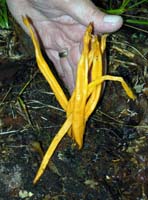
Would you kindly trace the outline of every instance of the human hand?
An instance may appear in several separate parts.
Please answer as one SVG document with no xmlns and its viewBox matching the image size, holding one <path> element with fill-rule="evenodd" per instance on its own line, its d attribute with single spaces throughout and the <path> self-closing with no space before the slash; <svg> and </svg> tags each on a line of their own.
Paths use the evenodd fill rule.
<svg viewBox="0 0 148 200">
<path fill-rule="evenodd" d="M 7 0 L 8 6 L 12 14 L 27 33 L 27 31 L 22 21 L 22 16 L 26 15 L 31 18 L 34 27 L 49 58 L 52 60 L 59 75 L 64 82 L 71 94 L 73 90 L 75 85 L 76 69 L 78 61 L 80 57 L 81 51 L 81 44 L 83 35 L 87 25 L 91 22 L 95 23 L 94 24 L 95 33 L 112 32 L 118 30 L 122 24 L 122 18 L 119 16 L 114 16 L 108 15 L 102 12 L 89 0 L 74 0 L 76 1 L 68 0 L 48 0 L 44 1 L 40 0 Z M 65 49 L 69 50 L 68 51 L 68 56 L 61 58 L 59 56 L 59 52 L 61 52 Z"/>
</svg>

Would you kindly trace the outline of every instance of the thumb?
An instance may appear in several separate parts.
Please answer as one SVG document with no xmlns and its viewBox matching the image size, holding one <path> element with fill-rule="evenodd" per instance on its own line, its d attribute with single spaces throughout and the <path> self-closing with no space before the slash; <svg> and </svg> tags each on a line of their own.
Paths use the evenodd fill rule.
<svg viewBox="0 0 148 200">
<path fill-rule="evenodd" d="M 80 23 L 86 26 L 87 26 L 89 22 L 93 22 L 94 24 L 95 31 L 104 33 L 105 32 L 113 32 L 119 29 L 122 25 L 123 21 L 121 17 L 116 15 L 110 15 L 106 14 L 98 9 L 90 0 L 75 0 L 73 1 L 65 0 L 65 6 L 63 3 L 63 10 L 71 16 Z"/>
</svg>

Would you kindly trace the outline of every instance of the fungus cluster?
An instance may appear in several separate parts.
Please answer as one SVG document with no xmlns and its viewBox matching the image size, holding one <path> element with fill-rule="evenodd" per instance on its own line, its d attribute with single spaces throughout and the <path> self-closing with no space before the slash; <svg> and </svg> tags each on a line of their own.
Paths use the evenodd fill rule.
<svg viewBox="0 0 148 200">
<path fill-rule="evenodd" d="M 83 137 L 85 130 L 87 120 L 94 110 L 100 98 L 101 94 L 102 87 L 102 83 L 107 80 L 115 81 L 119 81 L 122 85 L 125 91 L 130 98 L 134 100 L 135 97 L 131 90 L 123 79 L 122 77 L 117 77 L 103 74 L 103 56 L 106 45 L 106 39 L 107 35 L 103 35 L 100 40 L 96 35 L 92 34 L 93 25 L 91 22 L 86 29 L 83 39 L 83 47 L 82 52 L 77 68 L 77 72 L 75 88 L 69 100 L 68 99 L 50 69 L 43 57 L 40 48 L 39 43 L 37 39 L 28 17 L 23 17 L 23 21 L 29 30 L 32 40 L 34 45 L 36 58 L 38 66 L 41 72 L 49 84 L 61 106 L 65 111 L 67 119 L 66 120 L 52 141 L 44 156 L 40 166 L 33 182 L 36 183 L 39 179 L 43 173 L 49 161 L 57 147 L 59 143 L 62 139 L 66 133 L 74 140 L 80 149 L 82 148 L 83 144 Z"/>
</svg>

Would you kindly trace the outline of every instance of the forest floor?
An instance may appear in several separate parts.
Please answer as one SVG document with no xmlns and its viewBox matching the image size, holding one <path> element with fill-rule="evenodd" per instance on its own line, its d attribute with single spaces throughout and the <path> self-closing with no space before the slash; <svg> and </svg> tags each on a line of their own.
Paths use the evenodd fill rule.
<svg viewBox="0 0 148 200">
<path fill-rule="evenodd" d="M 85 132 L 84 145 L 82 149 L 78 151 L 78 148 L 68 136 L 64 137 L 54 154 L 45 172 L 37 184 L 33 186 L 33 180 L 42 159 L 42 153 L 46 151 L 54 136 L 58 131 L 64 122 L 66 115 L 58 103 L 48 84 L 37 67 L 31 42 L 28 37 L 23 34 L 20 39 L 20 30 L 15 23 L 13 30 L 1 30 L 1 37 L 5 44 L 1 50 L 6 55 L 1 56 L 0 61 L 1 66 L 0 81 L 0 200 L 18 200 L 22 199 L 29 200 L 106 200 L 144 200 L 148 199 L 148 99 L 148 30 L 143 26 L 138 26 L 130 27 L 125 25 L 117 32 L 109 35 L 107 42 L 107 50 L 108 70 L 107 74 L 123 77 L 132 89 L 137 97 L 135 101 L 129 100 L 120 84 L 121 83 L 108 81 L 105 87 L 104 93 L 95 111 L 89 119 Z M 53 65 L 48 60 L 49 66 Z"/>
</svg>

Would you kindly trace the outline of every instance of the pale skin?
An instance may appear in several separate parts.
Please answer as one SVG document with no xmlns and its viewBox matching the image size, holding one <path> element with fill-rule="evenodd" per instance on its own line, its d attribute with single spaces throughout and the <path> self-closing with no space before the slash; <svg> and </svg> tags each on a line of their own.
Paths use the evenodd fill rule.
<svg viewBox="0 0 148 200">
<path fill-rule="evenodd" d="M 25 26 L 22 21 L 22 16 L 29 16 L 47 54 L 54 64 L 57 71 L 67 87 L 71 94 L 73 90 L 75 85 L 76 69 L 78 61 L 80 57 L 81 51 L 81 43 L 84 32 L 90 21 L 94 23 L 95 34 L 113 32 L 117 30 L 121 27 L 123 22 L 121 16 L 111 16 L 106 14 L 101 11 L 89 0 L 39 0 L 7 0 L 7 4 L 12 14 L 25 31 L 28 32 Z M 65 48 L 69 49 L 68 50 L 68 56 L 64 58 L 59 58 L 59 52 Z"/>
</svg>

